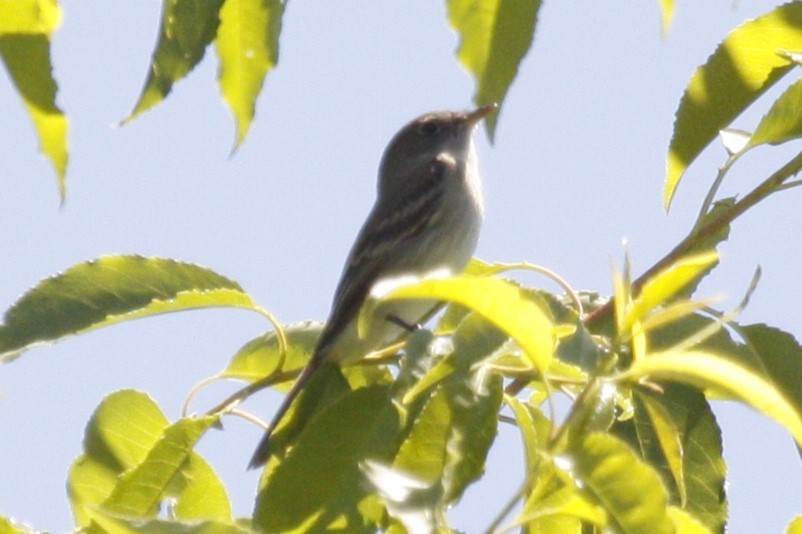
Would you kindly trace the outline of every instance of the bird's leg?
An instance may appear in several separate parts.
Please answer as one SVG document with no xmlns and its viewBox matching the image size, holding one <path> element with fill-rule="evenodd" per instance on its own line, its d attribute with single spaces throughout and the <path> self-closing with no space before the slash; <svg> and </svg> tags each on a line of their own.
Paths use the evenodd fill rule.
<svg viewBox="0 0 802 534">
<path fill-rule="evenodd" d="M 394 314 L 388 314 L 385 316 L 385 320 L 400 327 L 410 333 L 414 332 L 418 330 L 422 329 L 422 324 L 418 323 L 411 324 Z"/>
</svg>

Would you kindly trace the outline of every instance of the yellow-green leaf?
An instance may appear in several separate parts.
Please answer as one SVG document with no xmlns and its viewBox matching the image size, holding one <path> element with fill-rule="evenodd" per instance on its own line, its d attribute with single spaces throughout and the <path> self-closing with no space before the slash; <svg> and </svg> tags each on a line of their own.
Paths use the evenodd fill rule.
<svg viewBox="0 0 802 534">
<path fill-rule="evenodd" d="M 772 105 L 767 114 L 763 117 L 743 150 L 763 144 L 778 144 L 802 137 L 802 79 L 790 86 Z"/>
<path fill-rule="evenodd" d="M 395 441 L 402 427 L 399 416 L 388 386 L 368 386 L 345 394 L 313 418 L 283 460 L 273 468 L 268 464 L 257 496 L 253 518 L 254 528 L 268 532 L 320 532 L 331 530 L 333 521 L 339 521 L 339 531 L 364 531 L 363 517 L 356 508 L 368 493 L 360 466 L 365 460 L 386 461 L 395 449 Z"/>
<path fill-rule="evenodd" d="M 668 210 L 680 180 L 687 168 L 718 133 L 791 69 L 796 64 L 780 52 L 802 49 L 802 2 L 789 2 L 758 18 L 746 22 L 730 33 L 720 44 L 704 65 L 697 68 L 687 87 L 677 110 L 673 136 L 669 146 L 664 194 L 664 206 Z"/>
<path fill-rule="evenodd" d="M 148 452 L 144 460 L 133 469 L 122 474 L 111 493 L 101 506 L 108 511 L 130 517 L 153 518 L 158 510 L 158 505 L 167 495 L 167 491 L 184 469 L 191 469 L 191 457 L 195 443 L 210 427 L 218 421 L 218 416 L 208 416 L 199 418 L 184 418 L 166 428 L 158 440 Z"/>
<path fill-rule="evenodd" d="M 461 276 L 447 279 L 426 279 L 416 284 L 399 287 L 380 297 L 383 300 L 411 300 L 415 299 L 441 301 L 456 303 L 473 310 L 518 342 L 535 369 L 544 376 L 553 357 L 556 344 L 556 338 L 550 312 L 545 304 L 539 301 L 534 294 L 528 292 L 505 280 L 488 277 Z M 362 310 L 359 323 L 368 323 L 378 303 L 372 299 Z"/>
<path fill-rule="evenodd" d="M 323 327 L 322 323 L 308 321 L 283 327 L 283 331 L 287 344 L 285 353 L 282 354 L 278 337 L 274 331 L 270 331 L 256 337 L 240 348 L 223 371 L 218 374 L 217 378 L 226 378 L 254 382 L 268 376 L 283 373 L 287 379 L 271 386 L 280 391 L 287 391 L 294 381 L 293 371 L 298 373 L 310 360 Z M 386 367 L 375 365 L 356 365 L 343 368 L 342 372 L 353 389 L 371 384 L 392 382 L 392 376 Z"/>
<path fill-rule="evenodd" d="M 61 10 L 56 0 L 0 0 L 0 35 L 11 34 L 44 34 L 49 35 L 57 28 L 60 23 L 62 15 Z"/>
<path fill-rule="evenodd" d="M 802 516 L 797 516 L 789 525 L 786 531 L 786 534 L 802 534 Z"/>
<path fill-rule="evenodd" d="M 773 327 L 762 324 L 741 326 L 740 331 L 751 349 L 755 352 L 756 360 L 746 360 L 747 365 L 753 365 L 757 372 L 763 373 L 786 397 L 795 407 L 798 412 L 802 413 L 802 389 L 800 385 L 802 381 L 802 347 L 793 335 Z"/>
<path fill-rule="evenodd" d="M 746 403 L 780 424 L 802 445 L 802 417 L 780 391 L 760 375 L 745 367 L 715 354 L 698 351 L 690 351 L 678 353 L 658 353 L 637 361 L 621 377 L 635 381 L 647 378 L 654 380 L 666 380 L 684 383 L 703 389 L 714 389 Z"/>
<path fill-rule="evenodd" d="M 709 251 L 681 259 L 656 275 L 648 280 L 643 286 L 638 296 L 628 309 L 621 326 L 622 332 L 628 332 L 635 323 L 642 322 L 652 310 L 663 305 L 697 279 L 718 261 L 718 254 L 714 251 Z"/>
<path fill-rule="evenodd" d="M 217 33 L 216 46 L 220 62 L 219 81 L 224 98 L 234 114 L 237 129 L 235 148 L 239 146 L 246 136 L 255 113 L 255 103 L 260 92 L 266 75 L 277 63 L 279 50 L 279 37 L 285 4 L 280 0 L 227 0 L 220 11 L 220 26 Z"/>
<path fill-rule="evenodd" d="M 67 336 L 81 333 L 122 321 L 158 314 L 205 307 L 234 307 L 252 309 L 259 308 L 237 283 L 201 266 L 167 259 L 123 255 L 102 257 L 96 260 L 75 265 L 62 273 L 44 280 L 24 295 L 5 313 L 0 330 L 0 362 L 9 361 L 33 345 L 53 342 Z"/>
<path fill-rule="evenodd" d="M 661 19 L 661 29 L 663 36 L 667 35 L 673 22 L 674 17 L 675 5 L 674 0 L 659 0 Z"/>
<path fill-rule="evenodd" d="M 252 534 L 252 530 L 234 522 L 218 521 L 183 521 L 154 519 L 143 521 L 141 520 L 121 517 L 114 514 L 106 513 L 101 509 L 94 509 L 90 511 L 92 526 L 87 532 L 93 534 L 98 532 L 116 534 Z"/>
<path fill-rule="evenodd" d="M 714 532 L 719 532 L 724 528 L 728 516 L 725 484 L 726 468 L 722 455 L 721 433 L 710 407 L 703 393 L 697 389 L 686 385 L 662 381 L 657 386 L 634 388 L 632 399 L 633 418 L 625 421 L 619 420 L 614 427 L 615 434 L 637 450 L 642 458 L 658 471 L 670 497 L 670 501 L 690 513 Z"/>
<path fill-rule="evenodd" d="M 541 0 L 519 0 L 512 2 L 500 0 L 447 0 L 449 22 L 461 36 L 457 54 L 460 61 L 476 80 L 474 100 L 477 105 L 484 105 L 496 102 L 501 107 L 506 94 L 517 73 L 519 65 L 531 46 L 537 21 L 537 15 L 541 4 Z M 494 134 L 498 115 L 496 111 L 485 120 L 486 127 L 491 140 Z"/>
<path fill-rule="evenodd" d="M 173 512 L 177 519 L 196 520 L 211 519 L 225 521 L 231 521 L 231 508 L 224 486 L 210 465 L 192 450 L 193 444 L 206 429 L 218 420 L 214 417 L 182 420 L 172 426 L 154 401 L 143 393 L 127 390 L 113 393 L 106 397 L 96 410 L 87 426 L 83 453 L 72 465 L 68 480 L 70 503 L 78 525 L 87 526 L 94 517 L 92 513 L 103 507 L 107 511 L 123 512 L 133 517 L 152 517 L 157 503 L 170 497 L 174 501 Z"/>
<path fill-rule="evenodd" d="M 608 434 L 599 432 L 590 432 L 572 447 L 571 455 L 573 462 L 572 473 L 580 484 L 602 505 L 621 532 L 633 534 L 654 534 L 675 532 L 667 510 L 668 502 L 667 495 L 657 473 L 630 448 L 618 439 Z"/>
<path fill-rule="evenodd" d="M 526 473 L 532 473 L 535 478 L 541 474 L 539 468 L 542 462 L 541 452 L 546 450 L 552 433 L 552 423 L 539 408 L 528 402 L 523 401 L 508 395 L 503 400 L 511 408 L 521 435 L 525 457 L 526 467 Z M 530 486 L 534 488 L 539 480 L 533 480 Z"/>
<path fill-rule="evenodd" d="M 18 527 L 15 523 L 5 518 L 0 516 L 0 534 L 26 534 L 31 531 L 29 529 L 21 526 Z"/>
<path fill-rule="evenodd" d="M 691 514 L 685 510 L 671 505 L 668 510 L 669 516 L 674 524 L 676 534 L 712 534 L 715 532 L 720 532 L 723 530 L 718 530 L 708 529 L 704 524 Z"/>
<path fill-rule="evenodd" d="M 50 53 L 50 40 L 52 33 L 60 24 L 61 12 L 55 0 L 0 0 L 0 55 L 15 87 L 22 97 L 27 111 L 34 125 L 39 141 L 41 152 L 49 159 L 55 170 L 61 201 L 65 199 L 66 185 L 65 179 L 68 159 L 67 138 L 68 123 L 63 113 L 56 104 L 57 83 L 53 77 Z"/>
<path fill-rule="evenodd" d="M 301 369 L 309 362 L 323 327 L 322 323 L 310 322 L 305 322 L 286 326 L 284 332 L 287 343 L 286 352 L 282 354 L 278 337 L 274 331 L 267 332 L 253 339 L 240 348 L 222 372 L 217 375 L 221 378 L 229 378 L 253 382 L 277 372 L 288 372 Z M 288 383 L 278 388 L 286 391 L 289 387 Z"/>
<path fill-rule="evenodd" d="M 214 39 L 219 23 L 218 13 L 224 0 L 163 0 L 161 23 L 158 42 L 153 53 L 145 84 L 133 111 L 123 122 L 131 120 L 162 101 L 170 92 L 174 83 L 186 76 L 203 58 L 206 47 Z"/>
<path fill-rule="evenodd" d="M 683 505 L 687 500 L 687 491 L 683 461 L 684 452 L 683 435 L 676 427 L 670 413 L 660 402 L 652 399 L 647 395 L 643 395 L 637 398 L 641 402 L 648 415 L 651 426 L 674 482 L 680 497 L 680 501 Z"/>
<path fill-rule="evenodd" d="M 424 483 L 431 484 L 438 482 L 443 476 L 447 455 L 446 447 L 453 424 L 453 415 L 446 389 L 438 388 L 431 397 L 417 416 L 409 433 L 401 445 L 393 463 L 393 468 L 409 474 Z"/>
<path fill-rule="evenodd" d="M 553 520 L 557 518 L 573 518 L 582 520 L 602 528 L 607 526 L 607 517 L 602 507 L 590 501 L 588 497 L 576 488 L 567 487 L 548 495 L 544 498 L 528 501 L 516 523 L 529 526 L 530 531 L 546 533 L 559 532 L 547 527 L 548 523 L 543 522 L 548 519 Z M 537 492 L 531 492 L 529 497 L 538 497 Z M 575 531 L 569 523 L 572 532 Z"/>
</svg>

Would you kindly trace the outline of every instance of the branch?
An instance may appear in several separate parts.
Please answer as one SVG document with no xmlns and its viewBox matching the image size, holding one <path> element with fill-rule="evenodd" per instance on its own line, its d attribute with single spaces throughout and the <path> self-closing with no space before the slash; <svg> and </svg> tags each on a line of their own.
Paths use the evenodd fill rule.
<svg viewBox="0 0 802 534">
<path fill-rule="evenodd" d="M 802 151 L 792 159 L 725 212 L 696 228 L 673 249 L 645 272 L 632 283 L 633 296 L 636 296 L 646 281 L 680 259 L 699 246 L 699 243 L 721 231 L 729 225 L 738 217 L 759 202 L 783 188 L 784 182 L 802 170 Z M 613 309 L 613 301 L 611 300 L 587 315 L 584 319 L 584 323 L 589 326 L 609 316 Z"/>
</svg>

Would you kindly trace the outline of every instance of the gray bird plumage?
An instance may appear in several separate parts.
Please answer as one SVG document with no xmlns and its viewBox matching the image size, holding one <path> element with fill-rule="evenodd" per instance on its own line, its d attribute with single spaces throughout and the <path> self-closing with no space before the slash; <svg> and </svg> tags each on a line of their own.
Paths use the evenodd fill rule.
<svg viewBox="0 0 802 534">
<path fill-rule="evenodd" d="M 412 301 L 396 302 L 382 308 L 382 316 L 374 318 L 366 335 L 361 337 L 357 334 L 356 320 L 360 308 L 377 282 L 402 275 L 422 276 L 433 271 L 460 273 L 468 263 L 476 246 L 484 213 L 481 185 L 472 133 L 476 124 L 497 107 L 493 104 L 468 113 L 443 111 L 425 114 L 410 122 L 397 133 L 386 148 L 379 169 L 377 199 L 361 230 L 349 255 L 335 293 L 332 309 L 312 357 L 281 404 L 250 461 L 249 469 L 264 465 L 270 455 L 270 436 L 308 381 L 324 362 L 342 363 L 356 360 L 405 334 L 400 324 L 414 325 L 431 313 L 437 303 Z M 389 315 L 398 318 L 397 322 L 384 319 Z"/>
</svg>

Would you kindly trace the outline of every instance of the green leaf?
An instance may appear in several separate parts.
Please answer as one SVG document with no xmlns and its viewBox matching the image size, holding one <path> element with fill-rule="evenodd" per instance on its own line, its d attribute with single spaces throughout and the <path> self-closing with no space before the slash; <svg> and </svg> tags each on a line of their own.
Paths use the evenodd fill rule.
<svg viewBox="0 0 802 534">
<path fill-rule="evenodd" d="M 641 397 L 635 396 L 636 406 L 636 411 L 640 416 L 640 420 L 645 423 L 650 431 L 648 438 L 654 440 L 654 444 L 662 454 L 662 458 L 673 482 L 679 496 L 678 501 L 682 504 L 687 502 L 687 490 L 685 472 L 683 464 L 684 446 L 681 433 L 675 424 L 667 408 L 657 400 L 653 400 L 644 393 Z M 640 430 L 644 425 L 636 427 Z"/>
<path fill-rule="evenodd" d="M 309 361 L 312 355 L 324 324 L 310 321 L 287 326 L 283 329 L 287 342 L 286 353 L 282 356 L 276 332 L 270 331 L 258 336 L 247 343 L 236 353 L 227 366 L 218 376 L 222 378 L 230 378 L 252 382 L 279 372 L 289 372 L 302 369 Z M 281 390 L 288 390 L 291 384 L 285 383 L 276 387 Z"/>
<path fill-rule="evenodd" d="M 498 0 L 447 0 L 449 22 L 461 36 L 457 56 L 464 67 L 474 76 L 476 83 L 474 101 L 478 106 L 496 102 L 501 107 L 507 92 L 517 73 L 519 65 L 531 46 L 541 0 L 521 0 L 513 2 Z M 486 126 L 489 137 L 493 139 L 498 115 L 497 111 L 486 118 Z"/>
<path fill-rule="evenodd" d="M 647 315 L 658 307 L 663 306 L 680 293 L 718 262 L 718 254 L 714 251 L 705 252 L 682 258 L 650 279 L 646 281 L 636 299 L 631 305 L 619 328 L 621 332 L 629 332 L 636 323 L 643 322 Z"/>
<path fill-rule="evenodd" d="M 786 89 L 783 93 L 774 103 L 766 115 L 762 118 L 743 151 L 764 144 L 779 144 L 802 137 L 802 87 L 802 80 L 799 80 Z"/>
<path fill-rule="evenodd" d="M 212 466 L 201 456 L 192 452 L 182 466 L 174 482 L 174 487 L 170 487 L 169 491 L 175 498 L 175 504 L 172 511 L 177 519 L 188 521 L 210 520 L 229 521 L 233 519 L 231 506 L 226 488 Z"/>
<path fill-rule="evenodd" d="M 600 527 L 607 527 L 607 517 L 604 509 L 591 501 L 586 495 L 574 488 L 565 487 L 557 491 L 553 492 L 541 499 L 531 499 L 527 502 L 521 515 L 516 522 L 527 526 L 529 532 L 540 532 L 544 533 L 559 532 L 566 532 L 583 532 L 578 524 L 578 519 Z M 536 493 L 532 492 L 529 497 L 538 497 Z"/>
<path fill-rule="evenodd" d="M 572 307 L 566 305 L 562 300 L 547 292 L 538 290 L 534 292 L 548 305 L 555 324 L 573 326 L 574 332 L 568 335 L 560 337 L 555 354 L 556 358 L 551 365 L 550 374 L 556 375 L 566 371 L 572 374 L 574 378 L 584 378 L 584 373 L 576 373 L 577 367 L 586 372 L 591 372 L 597 368 L 601 354 L 595 340 L 582 321 L 577 311 Z M 560 363 L 569 364 L 559 366 Z"/>
<path fill-rule="evenodd" d="M 188 470 L 193 471 L 191 456 L 195 443 L 218 420 L 218 416 L 208 416 L 200 418 L 185 418 L 166 428 L 160 438 L 149 451 L 145 459 L 132 470 L 126 472 L 121 476 L 112 492 L 102 505 L 105 510 L 129 517 L 148 518 L 154 517 L 158 510 L 158 506 L 184 468 L 185 462 L 189 462 Z M 204 512 L 197 509 L 197 501 L 189 505 L 190 515 Z M 216 499 L 210 499 L 210 504 L 216 504 Z"/>
<path fill-rule="evenodd" d="M 50 35 L 61 23 L 62 14 L 56 0 L 0 0 L 0 35 L 13 34 L 43 34 Z"/>
<path fill-rule="evenodd" d="M 403 472 L 429 485 L 436 483 L 442 478 L 447 456 L 446 446 L 453 416 L 447 393 L 443 388 L 437 388 L 416 416 L 409 434 L 402 443 L 393 463 L 393 468 Z"/>
<path fill-rule="evenodd" d="M 251 530 L 233 522 L 215 521 L 187 522 L 160 520 L 151 520 L 143 521 L 138 519 L 124 518 L 96 509 L 91 511 L 92 525 L 88 530 L 88 534 L 220 534 L 250 534 Z"/>
<path fill-rule="evenodd" d="M 169 94 L 174 83 L 186 76 L 203 58 L 206 47 L 214 39 L 220 22 L 218 15 L 224 0 L 163 0 L 161 23 L 158 42 L 152 56 L 147 78 L 138 100 L 132 112 L 123 122 L 127 122 L 159 103 Z"/>
<path fill-rule="evenodd" d="M 68 121 L 56 104 L 57 83 L 53 77 L 50 50 L 51 36 L 60 23 L 61 11 L 55 0 L 0 0 L 0 55 L 15 87 L 22 97 L 27 111 L 34 125 L 39 141 L 41 152 L 49 159 L 55 170 L 60 197 L 63 203 L 66 194 L 67 142 Z"/>
<path fill-rule="evenodd" d="M 339 365 L 335 362 L 329 361 L 324 361 L 311 377 L 309 381 L 292 404 L 286 415 L 282 417 L 271 436 L 269 445 L 271 451 L 282 451 L 294 443 L 298 437 L 306 428 L 310 421 L 330 405 L 353 390 L 346 380 Z"/>
<path fill-rule="evenodd" d="M 369 386 L 346 394 L 313 419 L 283 461 L 268 464 L 256 502 L 254 514 L 254 527 L 269 532 L 321 531 L 336 521 L 340 529 L 351 532 L 374 531 L 376 525 L 367 525 L 357 505 L 368 493 L 363 484 L 364 476 L 359 466 L 366 460 L 386 461 L 397 445 L 396 441 L 400 428 L 399 414 L 393 404 L 389 386 Z"/>
<path fill-rule="evenodd" d="M 474 256 L 464 270 L 464 274 L 474 276 L 492 276 L 518 268 L 522 264 L 512 263 L 488 263 Z"/>
<path fill-rule="evenodd" d="M 0 534 L 27 534 L 31 531 L 28 528 L 24 529 L 21 527 L 17 527 L 15 523 L 1 516 L 0 517 Z"/>
<path fill-rule="evenodd" d="M 444 501 L 450 505 L 460 499 L 469 485 L 480 478 L 484 472 L 486 458 L 497 434 L 498 424 L 498 413 L 501 407 L 503 392 L 501 376 L 495 373 L 485 373 L 479 370 L 475 375 L 467 376 L 462 380 L 453 380 L 444 386 L 452 414 L 452 422 L 446 445 L 447 458 L 442 481 L 445 490 Z"/>
<path fill-rule="evenodd" d="M 528 357 L 533 367 L 544 375 L 553 357 L 556 344 L 556 337 L 549 309 L 540 298 L 508 281 L 487 277 L 462 276 L 445 279 L 425 279 L 416 284 L 399 287 L 380 297 L 382 300 L 415 299 L 445 301 L 459 304 L 472 310 L 480 315 L 517 341 Z M 372 298 L 363 308 L 360 315 L 360 323 L 367 322 L 379 304 Z"/>
<path fill-rule="evenodd" d="M 280 391 L 288 391 L 295 378 L 290 378 L 294 372 L 299 372 L 310 360 L 323 327 L 322 323 L 307 321 L 283 327 L 283 331 L 287 342 L 286 352 L 282 358 L 277 335 L 273 330 L 258 336 L 247 343 L 236 353 L 227 366 L 217 377 L 254 382 L 271 375 L 282 373 L 288 376 L 286 381 L 275 384 L 274 388 Z M 345 366 L 342 371 L 352 388 L 360 387 L 371 384 L 392 382 L 392 376 L 386 366 L 372 365 Z"/>
<path fill-rule="evenodd" d="M 101 403 L 92 415 L 85 432 L 84 449 L 87 454 L 120 473 L 136 466 L 146 458 L 148 452 L 157 441 L 169 422 L 153 399 L 144 393 L 132 390 L 121 390 L 108 395 Z"/>
<path fill-rule="evenodd" d="M 407 409 L 408 431 L 390 467 L 370 466 L 367 474 L 382 496 L 390 513 L 404 523 L 421 530 L 432 531 L 446 527 L 445 510 L 459 499 L 469 484 L 481 477 L 489 449 L 496 435 L 503 391 L 501 376 L 480 366 L 471 366 L 478 355 L 485 355 L 502 341 L 504 336 L 477 316 L 470 314 L 455 334 L 454 351 L 432 366 L 424 379 L 437 375 L 437 380 L 428 379 L 426 388 L 418 388 L 416 383 L 404 396 L 404 404 Z M 439 372 L 445 362 L 449 362 L 447 373 Z M 412 389 L 418 392 L 411 396 Z"/>
<path fill-rule="evenodd" d="M 179 520 L 231 520 L 231 508 L 224 486 L 212 469 L 201 457 L 192 451 L 192 447 L 202 433 L 217 420 L 214 416 L 197 419 L 184 419 L 173 425 L 169 423 L 155 403 L 143 393 L 127 390 L 110 394 L 96 410 L 87 427 L 83 453 L 72 465 L 68 481 L 68 491 L 72 508 L 78 525 L 87 526 L 93 518 L 93 511 L 120 512 L 140 518 L 153 517 L 158 503 L 168 497 L 174 497 L 174 514 Z"/>
<path fill-rule="evenodd" d="M 573 475 L 577 480 L 606 510 L 614 522 L 622 532 L 652 534 L 674 532 L 672 523 L 667 512 L 667 495 L 656 472 L 621 441 L 608 434 L 594 432 L 588 434 L 572 447 Z"/>
<path fill-rule="evenodd" d="M 0 362 L 10 361 L 32 345 L 54 342 L 69 335 L 74 335 L 119 322 L 158 314 L 197 308 L 218 307 L 236 307 L 254 310 L 258 308 L 238 284 L 206 268 L 173 260 L 135 256 L 105 256 L 96 260 L 75 265 L 63 273 L 44 280 L 24 295 L 5 313 L 4 324 L 0 325 Z"/>
<path fill-rule="evenodd" d="M 599 377 L 594 379 L 585 386 L 581 394 L 574 402 L 563 426 L 559 442 L 552 444 L 552 450 L 560 450 L 573 447 L 573 444 L 589 433 L 596 432 L 606 432 L 611 428 L 615 417 L 616 399 L 618 392 L 617 385 L 603 377 Z"/>
<path fill-rule="evenodd" d="M 520 432 L 525 454 L 526 468 L 526 473 L 538 474 L 538 467 L 541 463 L 541 450 L 546 450 L 552 434 L 552 423 L 539 408 L 528 402 L 524 402 L 514 397 L 508 396 L 504 400 L 511 408 Z"/>
<path fill-rule="evenodd" d="M 754 366 L 756 372 L 759 372 L 775 386 L 794 407 L 797 413 L 802 414 L 802 367 L 802 347 L 792 335 L 779 329 L 762 324 L 743 326 L 739 330 L 759 360 L 759 365 Z"/>
<path fill-rule="evenodd" d="M 421 393 L 447 379 L 455 373 L 465 378 L 466 373 L 474 364 L 492 355 L 507 338 L 501 331 L 482 317 L 472 312 L 468 312 L 452 336 L 453 351 L 445 356 L 438 359 L 419 376 L 411 376 L 410 379 L 415 381 L 409 385 L 403 399 L 404 404 L 410 404 Z M 406 350 L 406 356 L 404 364 L 408 363 L 410 351 Z M 399 374 L 399 380 L 407 378 Z"/>
<path fill-rule="evenodd" d="M 779 423 L 794 437 L 798 444 L 802 445 L 802 418 L 792 403 L 788 401 L 781 391 L 755 371 L 715 354 L 698 351 L 688 351 L 676 353 L 654 353 L 645 358 L 636 361 L 621 377 L 636 382 L 643 379 L 676 381 L 702 389 L 713 389 L 751 405 L 755 409 Z"/>
<path fill-rule="evenodd" d="M 450 532 L 440 498 L 442 494 L 441 489 L 435 482 L 427 483 L 408 474 L 368 459 L 363 466 L 363 471 L 381 499 L 384 511 L 389 517 L 389 521 L 380 521 L 390 526 L 383 526 L 381 531 L 390 534 L 402 534 L 420 532 Z"/>
<path fill-rule="evenodd" d="M 668 512 L 676 530 L 676 534 L 711 534 L 715 532 L 723 532 L 723 529 L 717 531 L 712 529 L 707 528 L 704 524 L 691 514 L 677 507 L 670 506 Z"/>
<path fill-rule="evenodd" d="M 667 36 L 673 21 L 674 17 L 675 5 L 674 0 L 659 0 L 661 20 L 661 29 L 663 36 Z"/>
<path fill-rule="evenodd" d="M 712 333 L 700 340 L 698 345 L 693 346 L 697 349 L 718 354 L 725 354 L 727 358 L 753 366 L 760 367 L 760 362 L 754 352 L 743 344 L 735 341 L 730 334 L 730 330 L 723 328 L 712 328 L 720 323 L 718 319 L 697 314 L 693 314 L 679 319 L 669 324 L 659 325 L 648 332 L 648 342 L 651 352 L 665 352 L 681 344 L 687 344 L 689 339 L 697 337 L 700 332 L 706 330 Z"/>
<path fill-rule="evenodd" d="M 722 129 L 793 68 L 795 63 L 780 53 L 785 50 L 799 50 L 802 46 L 802 3 L 789 2 L 758 18 L 746 22 L 730 33 L 705 63 L 695 71 L 685 91 L 676 114 L 673 136 L 669 147 L 663 205 L 668 209 L 680 180 L 687 168 Z"/>
<path fill-rule="evenodd" d="M 237 130 L 235 149 L 239 146 L 246 136 L 255 113 L 255 105 L 266 75 L 277 64 L 279 49 L 279 37 L 285 4 L 280 0 L 226 0 L 220 12 L 220 25 L 215 43 L 220 61 L 219 81 L 224 98 L 234 114 Z"/>
<path fill-rule="evenodd" d="M 601 507 L 589 501 L 588 497 L 570 483 L 559 485 L 554 483 L 556 478 L 562 475 L 555 467 L 553 456 L 548 452 L 552 434 L 552 423 L 538 407 L 529 402 L 523 402 L 516 398 L 507 396 L 504 401 L 512 408 L 523 442 L 526 463 L 527 485 L 524 494 L 525 503 L 514 523 L 527 527 L 523 532 L 560 533 L 564 532 L 580 534 L 582 531 L 580 519 L 602 526 L 606 525 L 606 515 Z"/>
<path fill-rule="evenodd" d="M 715 227 L 708 227 L 709 224 L 724 216 L 736 205 L 736 197 L 729 197 L 715 201 L 709 211 L 702 216 L 692 231 L 694 235 L 694 241 L 697 245 L 693 251 L 700 251 L 716 249 L 718 245 L 727 240 L 730 232 L 730 225 L 728 224 Z M 699 230 L 707 228 L 704 234 Z"/>
<path fill-rule="evenodd" d="M 786 531 L 786 534 L 802 534 L 802 516 L 797 516 L 789 525 Z"/>
<path fill-rule="evenodd" d="M 723 531 L 727 518 L 727 507 L 725 491 L 726 468 L 722 455 L 721 433 L 709 405 L 701 392 L 689 387 L 676 384 L 660 384 L 661 393 L 643 388 L 636 390 L 634 398 L 634 423 L 636 428 L 639 446 L 645 459 L 662 473 L 664 482 L 671 495 L 671 501 L 698 519 L 712 531 Z"/>
</svg>

